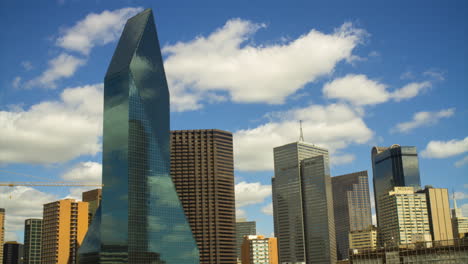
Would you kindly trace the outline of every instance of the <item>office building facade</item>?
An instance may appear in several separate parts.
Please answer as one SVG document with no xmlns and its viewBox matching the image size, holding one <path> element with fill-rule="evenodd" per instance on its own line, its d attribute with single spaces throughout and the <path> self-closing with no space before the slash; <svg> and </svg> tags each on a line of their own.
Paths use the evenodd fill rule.
<svg viewBox="0 0 468 264">
<path fill-rule="evenodd" d="M 256 235 L 256 222 L 254 221 L 246 221 L 246 219 L 242 218 L 236 220 L 236 251 L 238 262 L 241 258 L 241 251 L 242 245 L 244 238 L 244 236 L 252 235 Z"/>
<path fill-rule="evenodd" d="M 413 187 L 393 187 L 395 188 L 387 193 L 389 194 L 381 199 L 381 225 L 379 228 L 379 241 L 385 246 L 396 246 L 432 240 L 426 197 L 425 193 L 416 193 Z"/>
<path fill-rule="evenodd" d="M 4 229 L 5 221 L 5 210 L 4 208 L 0 208 L 0 263 L 3 263 L 3 247 L 4 241 L 5 227 Z"/>
<path fill-rule="evenodd" d="M 457 203 L 455 197 L 453 197 L 453 203 L 454 207 L 452 210 L 452 218 L 451 216 L 453 234 L 455 239 L 466 237 L 468 237 L 468 217 L 464 216 L 462 213 L 461 208 L 458 208 Z"/>
<path fill-rule="evenodd" d="M 85 202 L 80 202 L 73 199 L 65 199 L 43 205 L 43 218 L 41 250 L 41 264 L 57 264 L 64 263 L 73 264 L 77 263 L 77 252 L 86 234 L 88 227 L 88 204 Z"/>
<path fill-rule="evenodd" d="M 274 163 L 275 173 L 272 179 L 274 224 L 275 235 L 278 239 L 279 263 L 334 263 L 336 259 L 335 231 L 331 179 L 330 175 L 328 150 L 303 142 L 296 142 L 274 148 Z"/>
<path fill-rule="evenodd" d="M 42 219 L 25 219 L 24 240 L 24 264 L 41 264 L 41 256 L 42 234 Z"/>
<path fill-rule="evenodd" d="M 389 147 L 373 147 L 371 155 L 372 159 L 374 196 L 375 200 L 375 207 L 377 219 L 377 225 L 379 229 L 382 225 L 381 221 L 382 218 L 380 210 L 381 200 L 395 187 L 413 187 L 417 190 L 421 188 L 419 169 L 419 162 L 416 147 L 410 146 L 402 146 L 395 144 Z"/>
<path fill-rule="evenodd" d="M 23 262 L 23 245 L 17 242 L 13 241 L 9 241 L 5 243 L 4 244 L 3 249 L 4 255 L 3 264 L 22 264 Z"/>
<path fill-rule="evenodd" d="M 82 201 L 88 203 L 88 207 L 89 211 L 88 210 L 89 218 L 89 224 L 91 224 L 93 218 L 100 204 L 102 197 L 102 189 L 95 189 L 93 190 L 87 191 L 82 193 Z"/>
<path fill-rule="evenodd" d="M 427 207 L 431 232 L 432 240 L 436 241 L 445 240 L 450 240 L 454 239 L 453 232 L 452 224 L 450 214 L 450 210 L 449 197 L 448 190 L 444 188 L 434 188 L 427 185 L 424 190 L 418 191 L 419 193 L 423 193 L 426 195 Z"/>
<path fill-rule="evenodd" d="M 256 235 L 249 235 L 243 237 L 242 249 L 241 254 L 242 264 L 279 264 L 278 259 L 277 242 L 277 238 L 265 238 L 264 236 Z"/>
<path fill-rule="evenodd" d="M 103 159 L 103 185 L 101 205 L 96 213 L 87 236 L 80 250 L 80 263 L 167 263 L 190 264 L 199 263 L 198 250 L 182 206 L 170 175 L 170 117 L 169 93 L 152 10 L 147 9 L 128 20 L 116 48 L 104 80 Z"/>
<path fill-rule="evenodd" d="M 355 231 L 368 229 L 372 224 L 372 220 L 370 199 L 368 177 L 367 170 L 354 173 L 333 177 L 332 178 L 332 183 L 334 208 L 334 212 L 336 239 L 337 257 L 340 260 L 348 258 L 349 246 L 349 233 Z"/>
<path fill-rule="evenodd" d="M 171 131 L 171 175 L 182 204 L 200 253 L 200 263 L 213 264 L 236 263 L 236 242 L 234 179 L 233 148 L 232 133 L 215 129 L 205 130 L 183 130 Z"/>
<path fill-rule="evenodd" d="M 349 249 L 352 250 L 369 249 L 373 249 L 377 248 L 377 228 L 374 226 L 369 226 L 368 228 L 360 230 L 350 231 L 349 234 Z"/>
</svg>

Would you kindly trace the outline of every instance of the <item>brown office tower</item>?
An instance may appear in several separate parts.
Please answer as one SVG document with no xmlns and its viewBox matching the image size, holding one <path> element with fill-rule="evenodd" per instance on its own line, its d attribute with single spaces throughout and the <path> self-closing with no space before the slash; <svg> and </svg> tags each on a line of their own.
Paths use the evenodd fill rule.
<svg viewBox="0 0 468 264">
<path fill-rule="evenodd" d="M 198 246 L 200 254 L 200 264 L 236 264 L 235 209 L 234 181 L 233 160 L 233 150 L 232 133 L 220 130 L 211 129 L 209 130 L 187 130 L 171 131 L 171 174 L 172 178 Z"/>
<path fill-rule="evenodd" d="M 102 197 L 102 189 L 95 189 L 93 190 L 87 191 L 82 193 L 82 201 L 84 202 L 88 202 L 88 206 L 89 224 L 90 225 L 98 207 L 99 207 Z"/>
<path fill-rule="evenodd" d="M 42 250 L 41 254 L 42 264 L 63 264 L 61 263 L 73 264 L 77 263 L 77 251 L 84 238 L 88 228 L 88 202 L 78 202 L 73 199 L 64 199 L 52 203 L 44 204 L 43 213 L 42 242 Z"/>
</svg>

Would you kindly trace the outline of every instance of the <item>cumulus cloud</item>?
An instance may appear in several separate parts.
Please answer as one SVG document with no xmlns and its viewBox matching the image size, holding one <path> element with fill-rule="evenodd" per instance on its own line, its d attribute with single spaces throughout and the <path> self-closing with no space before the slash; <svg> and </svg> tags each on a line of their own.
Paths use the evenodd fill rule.
<svg viewBox="0 0 468 264">
<path fill-rule="evenodd" d="M 247 218 L 246 211 L 242 209 L 236 209 L 236 218 Z"/>
<path fill-rule="evenodd" d="M 435 69 L 431 69 L 431 70 L 426 71 L 422 74 L 425 76 L 427 76 L 433 78 L 433 79 L 441 81 L 445 79 L 444 74 L 441 72 Z"/>
<path fill-rule="evenodd" d="M 270 203 L 265 206 L 261 208 L 262 213 L 266 214 L 267 215 L 273 215 L 273 207 L 272 203 Z"/>
<path fill-rule="evenodd" d="M 466 138 L 460 140 L 454 139 L 447 141 L 431 141 L 427 144 L 426 149 L 421 152 L 421 156 L 428 158 L 445 158 L 457 155 L 468 152 L 468 137 L 464 137 Z"/>
<path fill-rule="evenodd" d="M 456 192 L 453 194 L 455 199 L 459 200 L 468 199 L 468 194 L 461 192 Z"/>
<path fill-rule="evenodd" d="M 0 156 L 0 163 L 33 163 L 40 164 L 64 162 L 82 155 L 94 155 L 101 151 L 100 137 L 102 133 L 102 115 L 103 107 L 102 84 L 97 84 L 65 89 L 61 94 L 58 101 L 45 101 L 32 106 L 28 110 L 14 109 L 10 111 L 0 111 Z"/>
<path fill-rule="evenodd" d="M 56 45 L 67 50 L 79 52 L 85 55 L 88 55 L 93 47 L 105 45 L 118 39 L 125 23 L 129 18 L 142 11 L 143 9 L 139 7 L 136 8 L 128 7 L 111 11 L 106 10 L 98 14 L 94 13 L 88 14 L 84 19 L 79 21 L 72 27 L 64 29 L 61 36 L 57 38 Z"/>
<path fill-rule="evenodd" d="M 271 189 L 271 185 L 263 185 L 259 182 L 248 183 L 243 181 L 235 185 L 235 189 L 236 205 L 237 208 L 242 207 L 248 205 L 260 203 L 264 201 L 267 197 L 271 195 L 272 190 Z"/>
<path fill-rule="evenodd" d="M 62 175 L 62 179 L 69 181 L 77 182 L 92 183 L 101 183 L 102 179 L 102 166 L 100 163 L 89 161 L 85 162 L 81 162 L 77 164 L 72 168 Z"/>
<path fill-rule="evenodd" d="M 328 34 L 313 30 L 291 41 L 266 45 L 255 45 L 252 40 L 255 32 L 267 26 L 240 19 L 230 19 L 223 27 L 216 30 L 208 36 L 200 36 L 188 42 L 179 42 L 173 45 L 168 45 L 163 48 L 163 52 L 167 57 L 165 61 L 165 68 L 171 90 L 172 102 L 176 111 L 192 110 L 202 107 L 202 101 L 208 92 L 227 92 L 231 100 L 237 102 L 259 102 L 273 104 L 282 104 L 286 98 L 302 88 L 306 84 L 314 81 L 318 78 L 332 72 L 339 61 L 351 61 L 356 57 L 352 53 L 355 47 L 364 39 L 366 34 L 364 30 L 355 28 L 352 24 L 346 23 L 332 33 Z"/>
<path fill-rule="evenodd" d="M 468 156 L 465 156 L 465 157 L 455 162 L 455 167 L 459 168 L 464 166 L 468 164 Z M 468 188 L 468 184 L 465 184 L 465 187 Z"/>
<path fill-rule="evenodd" d="M 341 165 L 348 164 L 352 162 L 356 159 L 355 155 L 351 154 L 333 154 L 332 156 L 331 154 L 330 163 L 332 165 Z"/>
<path fill-rule="evenodd" d="M 49 61 L 49 67 L 39 76 L 29 81 L 25 84 L 25 88 L 30 88 L 35 86 L 39 86 L 47 88 L 56 88 L 56 81 L 60 79 L 69 77 L 73 75 L 79 67 L 85 64 L 87 60 L 65 53 L 61 53 L 60 55 Z"/>
<path fill-rule="evenodd" d="M 408 84 L 399 89 L 394 90 L 393 92 L 387 90 L 388 86 L 378 81 L 369 79 L 366 75 L 360 74 L 349 74 L 343 77 L 335 79 L 325 84 L 322 90 L 323 93 L 326 98 L 335 99 L 346 101 L 358 106 L 367 105 L 373 105 L 386 102 L 392 99 L 397 102 L 405 99 L 409 99 L 415 97 L 423 91 L 431 86 L 431 82 L 420 82 L 422 83 L 414 82 Z"/>
<path fill-rule="evenodd" d="M 393 131 L 394 132 L 408 132 L 414 129 L 419 127 L 432 125 L 437 124 L 439 120 L 443 118 L 447 118 L 453 116 L 454 112 L 455 112 L 455 108 L 451 108 L 435 112 L 423 111 L 415 113 L 413 116 L 413 120 L 406 122 L 398 123 Z"/>
<path fill-rule="evenodd" d="M 298 120 L 302 120 L 304 136 L 306 141 L 329 149 L 332 155 L 345 155 L 337 159 L 337 164 L 341 161 L 349 162 L 352 161 L 352 156 L 338 152 L 351 144 L 363 144 L 369 141 L 373 136 L 373 131 L 369 129 L 363 120 L 361 112 L 356 110 L 345 104 L 332 104 L 327 106 L 317 105 L 313 105 L 303 108 L 294 109 L 289 111 L 270 114 L 271 119 L 269 122 L 254 128 L 240 130 L 234 133 L 234 149 L 236 170 L 251 171 L 273 170 L 273 148 L 285 144 L 297 141 L 299 137 L 299 129 Z"/>
</svg>

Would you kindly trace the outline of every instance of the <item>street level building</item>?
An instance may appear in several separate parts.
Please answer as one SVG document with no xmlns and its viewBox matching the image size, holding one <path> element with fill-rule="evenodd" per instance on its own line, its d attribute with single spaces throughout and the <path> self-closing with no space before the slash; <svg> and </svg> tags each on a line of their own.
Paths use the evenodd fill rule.
<svg viewBox="0 0 468 264">
<path fill-rule="evenodd" d="M 82 193 L 82 201 L 84 202 L 88 202 L 88 204 L 89 224 L 91 224 L 93 218 L 100 204 L 102 197 L 102 189 L 96 189 L 88 191 Z"/>
<path fill-rule="evenodd" d="M 369 226 L 368 228 L 360 230 L 352 231 L 350 231 L 349 236 L 349 249 L 351 250 L 358 249 L 375 249 L 377 246 L 377 228 L 374 226 Z"/>
<path fill-rule="evenodd" d="M 264 236 L 256 235 L 247 235 L 249 236 L 244 236 L 242 246 L 241 256 L 242 260 L 242 264 L 278 264 L 277 239 L 275 238 L 265 238 Z"/>
<path fill-rule="evenodd" d="M 147 9 L 127 20 L 104 80 L 103 157 L 103 186 L 101 204 L 95 215 L 83 244 L 79 252 L 79 263 L 156 263 L 199 264 L 198 250 L 170 174 L 170 116 L 169 93 L 152 10 Z"/>
<path fill-rule="evenodd" d="M 5 230 L 4 226 L 5 222 L 5 210 L 4 208 L 0 208 L 0 263 L 3 263 L 3 250 L 4 238 Z"/>
<path fill-rule="evenodd" d="M 244 240 L 244 236 L 252 235 L 256 235 L 256 222 L 254 221 L 248 221 L 247 222 L 245 218 L 238 218 L 240 219 L 236 219 L 236 250 L 238 263 L 241 258 L 241 251 L 243 240 Z"/>
<path fill-rule="evenodd" d="M 382 201 L 387 195 L 394 187 L 413 187 L 417 190 L 419 190 L 421 185 L 420 180 L 418 157 L 416 147 L 410 146 L 402 146 L 395 144 L 390 147 L 373 147 L 372 152 L 373 181 L 374 189 L 375 206 L 377 219 L 377 224 L 378 228 L 382 227 L 383 216 L 380 208 Z M 379 239 L 379 243 L 384 242 Z"/>
<path fill-rule="evenodd" d="M 388 192 L 387 196 L 382 198 L 380 210 L 381 214 L 381 225 L 379 228 L 379 236 L 385 246 L 396 246 L 414 243 L 418 242 L 431 241 L 432 239 L 429 221 L 426 196 L 424 193 L 415 193 L 414 188 L 412 187 L 394 187 L 394 189 Z"/>
<path fill-rule="evenodd" d="M 43 205 L 43 217 L 41 255 L 41 264 L 60 264 L 64 263 L 73 264 L 77 263 L 77 252 L 79 247 L 82 243 L 88 229 L 88 203 L 76 201 L 73 199 L 65 199 L 49 203 Z"/>
<path fill-rule="evenodd" d="M 335 263 L 336 257 L 335 229 L 333 211 L 333 202 L 328 150 L 300 141 L 274 148 L 274 165 L 275 173 L 272 179 L 274 223 L 275 236 L 278 240 L 279 263 Z"/>
<path fill-rule="evenodd" d="M 200 253 L 200 263 L 207 264 L 231 264 L 236 263 L 236 239 L 234 181 L 233 144 L 231 132 L 215 129 L 204 129 L 202 130 L 181 130 L 171 131 L 171 176 L 182 204 Z"/>
<path fill-rule="evenodd" d="M 42 219 L 25 219 L 24 240 L 24 251 L 23 264 L 41 264 L 41 254 L 42 232 Z"/>
<path fill-rule="evenodd" d="M 452 224 L 450 214 L 450 208 L 448 190 L 444 188 L 434 188 L 430 186 L 426 186 L 424 190 L 418 191 L 420 193 L 424 193 L 426 196 L 428 214 L 432 239 L 435 241 L 446 240 L 450 240 L 454 239 L 453 232 Z"/>
<path fill-rule="evenodd" d="M 368 175 L 366 170 L 354 173 L 333 177 L 332 178 L 334 213 L 336 238 L 337 258 L 341 260 L 348 258 L 349 244 L 349 233 L 355 231 L 368 229 L 372 224 L 371 208 L 369 190 Z"/>
<path fill-rule="evenodd" d="M 3 264 L 22 264 L 23 262 L 23 245 L 15 241 L 9 241 L 4 243 L 3 249 L 4 255 Z"/>
</svg>

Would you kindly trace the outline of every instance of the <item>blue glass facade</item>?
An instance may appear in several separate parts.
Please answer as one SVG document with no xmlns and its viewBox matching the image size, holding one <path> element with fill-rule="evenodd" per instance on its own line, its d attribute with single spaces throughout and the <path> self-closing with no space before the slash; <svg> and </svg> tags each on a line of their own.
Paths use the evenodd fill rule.
<svg viewBox="0 0 468 264">
<path fill-rule="evenodd" d="M 393 145 L 389 148 L 379 147 L 373 147 L 372 152 L 373 179 L 375 202 L 378 227 L 380 222 L 379 206 L 383 197 L 394 187 L 401 186 L 413 187 L 417 190 L 421 187 L 417 152 L 416 147 L 408 146 Z"/>
<path fill-rule="evenodd" d="M 128 20 L 118 44 L 105 78 L 104 99 L 103 170 L 103 186 L 101 206 L 97 212 L 80 251 L 80 263 L 163 263 L 170 264 L 199 263 L 198 249 L 171 178 L 170 171 L 169 94 L 152 11 L 148 9 Z"/>
</svg>

